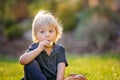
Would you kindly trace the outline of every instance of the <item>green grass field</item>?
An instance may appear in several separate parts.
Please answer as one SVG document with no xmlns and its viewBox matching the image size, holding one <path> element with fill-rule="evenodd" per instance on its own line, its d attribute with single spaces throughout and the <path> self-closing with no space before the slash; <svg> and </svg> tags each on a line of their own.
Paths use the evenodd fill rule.
<svg viewBox="0 0 120 80">
<path fill-rule="evenodd" d="M 69 65 L 70 66 L 66 67 L 66 71 L 65 76 L 69 74 L 75 73 L 80 74 L 81 74 L 85 75 L 88 79 L 89 80 L 120 80 L 120 55 L 116 54 L 115 55 L 111 54 L 97 55 L 92 55 L 88 54 L 90 55 L 84 55 L 80 56 L 76 55 L 72 56 L 74 55 L 67 55 L 67 57 Z M 20 80 L 20 79 L 23 75 L 23 66 L 19 64 L 18 59 L 14 59 L 6 57 L 4 57 L 0 56 L 0 80 Z"/>
</svg>

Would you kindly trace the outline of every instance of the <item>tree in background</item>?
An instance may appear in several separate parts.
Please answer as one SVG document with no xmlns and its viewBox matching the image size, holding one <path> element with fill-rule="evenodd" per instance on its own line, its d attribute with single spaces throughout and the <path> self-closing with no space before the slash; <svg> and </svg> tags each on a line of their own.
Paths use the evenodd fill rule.
<svg viewBox="0 0 120 80">
<path fill-rule="evenodd" d="M 118 40 L 120 37 L 119 32 L 120 34 L 120 26 L 119 28 L 120 22 L 120 16 L 112 10 L 111 11 L 112 2 L 114 0 L 110 0 L 111 2 L 108 2 L 108 0 L 89 0 L 89 8 L 85 10 L 84 11 L 79 13 L 78 16 L 79 21 L 77 22 L 79 22 L 75 33 L 77 37 L 80 41 L 85 43 L 86 48 L 93 50 L 104 51 L 110 50 L 114 48 L 114 50 L 117 42 L 117 44 L 120 43 Z M 109 4 L 111 5 L 108 5 Z"/>
<path fill-rule="evenodd" d="M 81 25 L 86 24 L 86 25 L 84 25 L 85 30 L 91 30 L 92 32 L 92 28 L 87 25 L 88 24 L 89 20 L 92 24 L 92 20 L 96 19 L 98 20 L 97 21 L 106 19 L 109 21 L 113 22 L 118 25 L 119 25 L 119 21 L 118 17 L 113 16 L 114 14 L 114 13 L 120 14 L 120 5 L 119 7 L 120 1 L 118 0 L 0 0 L 0 36 L 3 35 L 2 37 L 5 36 L 7 36 L 8 40 L 19 38 L 21 38 L 26 27 L 28 31 L 28 29 L 32 27 L 30 26 L 35 15 L 40 9 L 45 9 L 53 12 L 54 15 L 61 19 L 62 22 L 64 27 L 64 31 L 68 31 L 72 30 L 73 31 L 76 27 L 80 26 L 81 28 Z M 104 40 L 102 41 L 99 43 L 99 39 L 96 36 L 97 40 L 96 43 L 98 42 L 98 44 L 102 44 L 104 43 Z M 32 21 L 28 21 L 28 24 L 30 25 L 22 25 L 27 23 L 26 18 Z M 111 13 L 108 13 L 109 11 L 107 8 L 111 9 L 113 10 L 109 12 Z M 95 29 L 99 26 L 95 25 L 94 27 Z M 101 16 L 102 14 L 102 19 L 98 16 Z M 117 32 L 119 33 L 119 27 Z M 80 30 L 77 27 L 78 31 Z M 95 43 L 93 42 L 91 41 L 91 43 Z M 96 16 L 95 15 L 97 15 L 97 19 Z M 103 8 L 103 12 L 102 10 Z M 108 12 L 106 11 L 108 10 Z M 103 37 L 99 37 L 100 38 Z M 0 39 L 2 39 L 1 37 Z M 103 38 L 105 39 L 107 38 Z M 95 7 L 97 8 L 94 8 Z"/>
</svg>

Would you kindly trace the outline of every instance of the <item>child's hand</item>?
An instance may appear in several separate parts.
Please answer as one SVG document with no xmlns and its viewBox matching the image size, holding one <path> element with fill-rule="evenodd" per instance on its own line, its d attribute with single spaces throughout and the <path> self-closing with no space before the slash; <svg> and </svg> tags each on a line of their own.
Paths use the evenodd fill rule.
<svg viewBox="0 0 120 80">
<path fill-rule="evenodd" d="M 46 47 L 44 48 L 49 48 L 53 46 L 53 42 L 49 41 L 49 44 L 44 46 Z"/>
<path fill-rule="evenodd" d="M 39 44 L 38 48 L 40 48 L 44 50 L 46 48 L 48 48 L 52 46 L 53 44 L 54 43 L 47 40 L 42 40 L 44 41 L 39 42 Z"/>
</svg>

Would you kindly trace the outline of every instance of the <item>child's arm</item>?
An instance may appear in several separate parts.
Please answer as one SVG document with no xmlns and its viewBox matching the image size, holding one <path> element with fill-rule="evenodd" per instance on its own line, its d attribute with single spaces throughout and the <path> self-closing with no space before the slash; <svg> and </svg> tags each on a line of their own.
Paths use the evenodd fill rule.
<svg viewBox="0 0 120 80">
<path fill-rule="evenodd" d="M 39 55 L 39 54 L 42 50 L 43 49 L 38 49 L 38 48 L 34 50 L 23 54 L 22 56 L 21 54 L 20 60 L 19 60 L 22 65 L 25 65 L 29 63 L 38 55 Z"/>
<path fill-rule="evenodd" d="M 65 63 L 63 62 L 64 63 L 59 63 L 58 65 L 57 72 L 57 76 L 56 80 L 64 80 L 65 68 Z"/>
<path fill-rule="evenodd" d="M 40 42 L 38 47 L 35 49 L 29 52 L 27 52 L 22 55 L 21 56 L 19 60 L 22 65 L 25 65 L 29 63 L 33 60 L 34 60 L 36 56 L 38 56 L 41 52 L 42 51 L 44 50 L 45 46 L 50 44 L 50 42 L 45 40 L 41 42 Z"/>
</svg>

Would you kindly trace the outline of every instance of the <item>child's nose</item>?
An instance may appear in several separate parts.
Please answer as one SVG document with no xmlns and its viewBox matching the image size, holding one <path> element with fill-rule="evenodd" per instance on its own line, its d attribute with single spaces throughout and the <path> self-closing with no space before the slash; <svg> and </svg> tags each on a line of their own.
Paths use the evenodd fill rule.
<svg viewBox="0 0 120 80">
<path fill-rule="evenodd" d="M 49 37 L 49 32 L 46 32 L 46 37 Z"/>
</svg>

